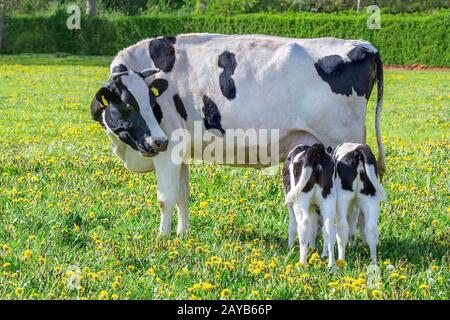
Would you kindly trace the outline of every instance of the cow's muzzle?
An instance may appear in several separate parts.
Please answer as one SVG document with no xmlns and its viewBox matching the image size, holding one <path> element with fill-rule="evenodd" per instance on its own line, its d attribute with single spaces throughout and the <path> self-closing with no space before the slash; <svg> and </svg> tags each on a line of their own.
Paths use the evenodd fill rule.
<svg viewBox="0 0 450 320">
<path fill-rule="evenodd" d="M 167 150 L 168 144 L 169 142 L 167 138 L 160 138 L 156 139 L 151 137 L 147 137 L 144 142 L 145 143 L 141 143 L 137 144 L 138 150 L 142 156 L 148 157 L 152 157 L 157 155 L 158 153 L 163 152 Z"/>
</svg>

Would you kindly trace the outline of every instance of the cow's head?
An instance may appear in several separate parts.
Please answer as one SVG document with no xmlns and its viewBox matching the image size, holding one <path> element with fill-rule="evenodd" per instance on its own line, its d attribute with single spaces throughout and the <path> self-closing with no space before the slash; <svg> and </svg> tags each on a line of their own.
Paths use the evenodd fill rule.
<svg viewBox="0 0 450 320">
<path fill-rule="evenodd" d="M 125 148 L 125 144 L 145 157 L 152 157 L 167 149 L 168 140 L 158 123 L 153 112 L 153 108 L 156 103 L 155 93 L 147 87 L 145 79 L 158 72 L 156 69 L 147 69 L 140 72 L 129 70 L 121 64 L 119 67 L 114 68 L 110 79 L 96 94 L 91 104 L 91 112 L 93 119 L 99 122 L 103 127 L 112 140 L 116 150 Z"/>
</svg>

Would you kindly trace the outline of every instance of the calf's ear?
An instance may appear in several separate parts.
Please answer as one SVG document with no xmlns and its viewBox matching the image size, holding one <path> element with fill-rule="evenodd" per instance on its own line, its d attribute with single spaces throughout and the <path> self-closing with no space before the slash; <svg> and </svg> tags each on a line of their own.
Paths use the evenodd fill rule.
<svg viewBox="0 0 450 320">
<path fill-rule="evenodd" d="M 91 106 L 91 115 L 94 120 L 97 121 L 102 124 L 101 117 L 103 111 L 109 104 L 109 100 L 111 96 L 112 92 L 111 91 L 108 87 L 102 87 L 95 95 L 92 101 Z"/>
</svg>

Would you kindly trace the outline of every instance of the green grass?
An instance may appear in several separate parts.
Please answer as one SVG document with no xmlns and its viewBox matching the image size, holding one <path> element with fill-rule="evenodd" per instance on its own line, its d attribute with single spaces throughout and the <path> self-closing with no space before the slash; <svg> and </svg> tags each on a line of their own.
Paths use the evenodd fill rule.
<svg viewBox="0 0 450 320">
<path fill-rule="evenodd" d="M 287 250 L 287 210 L 284 206 L 280 172 L 274 176 L 267 176 L 256 170 L 197 164 L 191 165 L 191 234 L 189 239 L 158 239 L 159 210 L 156 201 L 155 174 L 137 175 L 126 171 L 112 153 L 109 141 L 98 124 L 90 120 L 89 105 L 94 94 L 108 77 L 107 58 L 37 56 L 0 56 L 0 299 L 95 299 L 100 298 L 139 299 L 222 298 L 237 298 L 310 299 L 449 299 L 449 158 L 450 72 L 388 71 L 385 78 L 385 105 L 382 117 L 383 136 L 387 153 L 388 170 L 384 183 L 390 202 L 383 205 L 380 220 L 379 266 L 380 278 L 374 277 L 367 269 L 369 258 L 367 248 L 361 245 L 349 250 L 346 266 L 333 273 L 325 268 L 325 261 L 314 261 L 307 267 L 297 268 L 298 248 Z M 373 98 L 368 111 L 368 143 L 375 149 L 374 126 L 374 103 Z"/>
</svg>

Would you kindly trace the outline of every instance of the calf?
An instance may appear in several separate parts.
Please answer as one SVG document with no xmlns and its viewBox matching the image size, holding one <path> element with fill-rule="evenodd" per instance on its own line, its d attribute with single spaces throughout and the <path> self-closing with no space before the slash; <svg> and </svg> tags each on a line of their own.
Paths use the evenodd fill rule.
<svg viewBox="0 0 450 320">
<path fill-rule="evenodd" d="M 314 248 L 315 237 L 317 233 L 318 217 L 319 212 L 322 217 L 323 223 L 324 248 L 326 245 L 328 252 L 329 266 L 334 264 L 334 252 L 335 233 L 334 222 L 336 202 L 335 188 L 333 183 L 334 169 L 334 162 L 332 156 L 325 151 L 323 144 L 315 144 L 311 146 L 298 145 L 290 152 L 284 166 L 283 173 L 285 190 L 286 194 L 285 201 L 288 207 L 290 216 L 289 221 L 289 245 L 292 246 L 295 238 L 295 232 L 297 231 L 300 243 L 300 262 L 305 265 L 308 246 Z"/>
<path fill-rule="evenodd" d="M 345 259 L 345 248 L 350 236 L 356 235 L 356 226 L 359 220 L 361 238 L 369 245 L 371 260 L 372 264 L 376 262 L 376 248 L 379 236 L 378 225 L 378 219 L 380 202 L 386 200 L 386 195 L 377 177 L 377 163 L 373 154 L 368 146 L 364 144 L 350 143 L 344 143 L 337 146 L 333 153 L 336 163 L 336 176 L 335 180 L 337 197 L 336 225 L 337 229 L 338 257 L 343 260 Z"/>
</svg>

